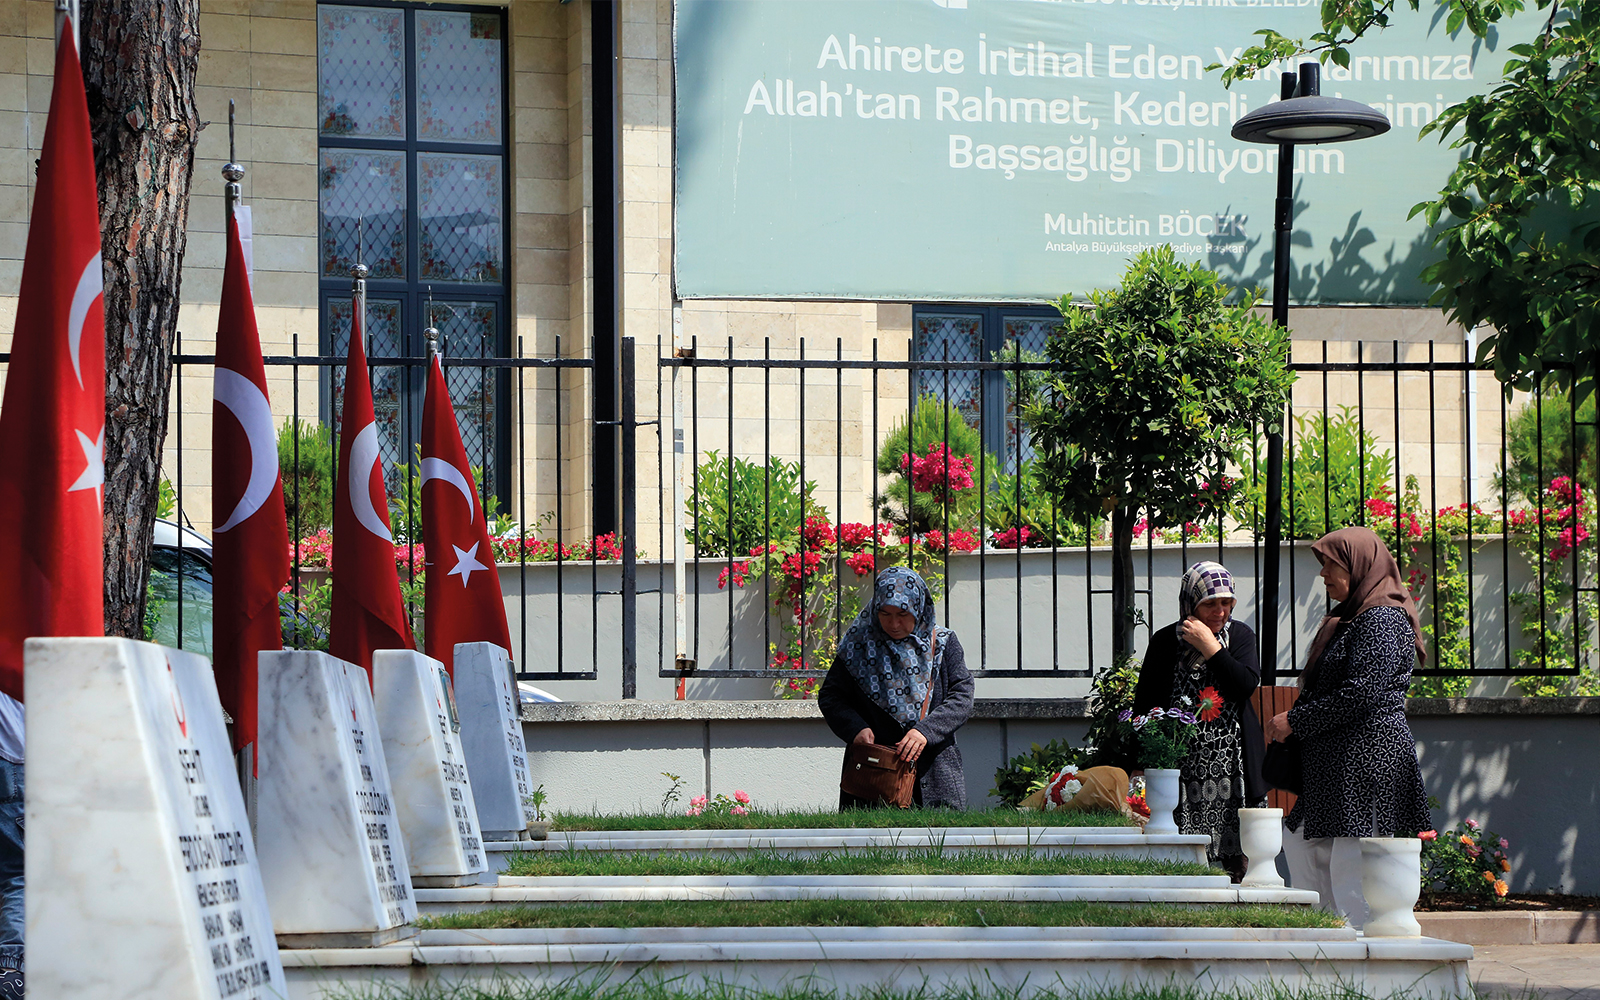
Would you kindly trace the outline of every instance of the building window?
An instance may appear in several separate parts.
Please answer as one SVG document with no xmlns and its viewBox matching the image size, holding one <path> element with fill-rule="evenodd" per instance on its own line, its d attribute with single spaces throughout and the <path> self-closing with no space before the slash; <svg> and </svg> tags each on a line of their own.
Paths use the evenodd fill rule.
<svg viewBox="0 0 1600 1000">
<path fill-rule="evenodd" d="M 319 4 L 318 21 L 320 331 L 323 354 L 344 356 L 351 326 L 350 271 L 358 252 L 369 269 L 367 326 L 369 359 L 424 355 L 423 330 L 431 324 L 442 332 L 448 382 L 467 453 L 482 470 L 484 490 L 503 494 L 509 469 L 509 376 L 491 369 L 449 366 L 450 359 L 505 357 L 509 349 L 506 284 L 507 152 L 505 26 L 503 10 L 385 2 L 381 5 Z M 397 462 L 409 461 L 419 437 L 425 369 L 379 365 L 373 371 L 374 403 L 391 491 L 405 488 Z M 324 410 L 336 427 L 342 409 L 343 370 L 334 368 L 323 380 Z"/>
<path fill-rule="evenodd" d="M 1047 307 L 1007 306 L 997 307 L 922 305 L 914 309 L 914 360 L 933 362 L 974 362 L 995 360 L 1004 344 L 1017 341 L 1025 351 L 1042 352 L 1046 340 L 1061 322 L 1057 310 Z M 924 370 L 916 373 L 918 397 L 928 395 L 947 401 L 961 413 L 969 425 L 982 431 L 986 449 L 1000 459 L 1006 473 L 1016 472 L 1019 456 L 1024 462 L 1033 456 L 1027 433 L 1020 425 L 1004 373 L 997 371 Z"/>
</svg>

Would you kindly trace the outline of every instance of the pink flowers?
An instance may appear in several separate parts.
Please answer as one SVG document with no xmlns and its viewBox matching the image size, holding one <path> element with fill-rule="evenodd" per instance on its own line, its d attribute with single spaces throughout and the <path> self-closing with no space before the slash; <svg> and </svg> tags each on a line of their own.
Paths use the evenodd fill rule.
<svg viewBox="0 0 1600 1000">
<path fill-rule="evenodd" d="M 1422 831 L 1418 834 L 1419 839 L 1425 842 L 1436 841 L 1438 835 L 1436 830 L 1430 829 Z"/>
<path fill-rule="evenodd" d="M 751 803 L 751 799 L 749 795 L 741 790 L 735 790 L 733 797 L 737 803 L 743 806 L 747 806 Z"/>
<path fill-rule="evenodd" d="M 685 815 L 690 816 L 701 816 L 708 802 L 708 798 L 705 794 L 690 798 L 690 807 L 686 810 Z"/>
<path fill-rule="evenodd" d="M 732 798 L 720 793 L 712 800 L 706 795 L 693 796 L 689 801 L 689 808 L 685 811 L 686 816 L 718 815 L 745 816 L 749 814 L 752 808 L 752 798 L 743 790 L 735 790 Z"/>
<path fill-rule="evenodd" d="M 910 476 L 913 489 L 917 492 L 933 494 L 942 498 L 957 490 L 966 489 L 973 487 L 972 473 L 974 466 L 973 457 L 958 457 L 951 454 L 943 443 L 930 444 L 925 456 L 918 457 L 909 451 L 902 457 L 899 468 L 902 473 Z"/>
</svg>

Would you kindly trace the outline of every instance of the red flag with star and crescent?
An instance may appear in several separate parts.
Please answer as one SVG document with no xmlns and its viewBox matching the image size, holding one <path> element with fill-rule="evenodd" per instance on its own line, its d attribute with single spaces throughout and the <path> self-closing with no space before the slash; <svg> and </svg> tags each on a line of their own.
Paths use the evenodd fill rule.
<svg viewBox="0 0 1600 1000">
<path fill-rule="evenodd" d="M 0 691 L 20 700 L 23 696 L 23 640 L 33 636 L 103 636 L 103 586 L 104 558 L 102 504 L 105 405 L 103 285 L 100 226 L 90 130 L 80 66 L 69 21 L 57 45 L 54 85 L 41 153 L 0 422 L 0 510 L 6 515 L 0 534 L 0 575 L 7 592 L 0 604 Z"/>
<path fill-rule="evenodd" d="M 214 578 L 213 639 L 215 674 L 221 702 L 234 721 L 235 750 L 255 742 L 257 727 L 257 653 L 282 648 L 278 597 L 290 574 L 289 541 L 273 420 L 241 231 L 248 210 L 240 207 L 228 221 L 226 253 L 217 336 L 212 449 L 213 470 Z"/>
<path fill-rule="evenodd" d="M 424 549 L 429 558 L 425 584 L 425 642 L 427 654 L 443 663 L 453 678 L 453 651 L 457 643 L 487 641 L 510 651 L 509 631 L 500 583 L 485 517 L 437 354 L 430 365 L 424 405 L 421 442 L 422 510 Z"/>
<path fill-rule="evenodd" d="M 334 656 L 366 668 L 370 679 L 373 650 L 415 648 L 399 585 L 378 434 L 364 344 L 364 322 L 358 297 L 353 304 L 351 337 L 345 379 L 338 469 L 335 486 L 330 651 Z"/>
</svg>

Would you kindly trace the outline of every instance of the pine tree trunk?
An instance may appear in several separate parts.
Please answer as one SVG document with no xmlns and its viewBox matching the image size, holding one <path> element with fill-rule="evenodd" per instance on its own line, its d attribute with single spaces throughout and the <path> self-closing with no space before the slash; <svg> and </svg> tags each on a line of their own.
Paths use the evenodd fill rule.
<svg viewBox="0 0 1600 1000">
<path fill-rule="evenodd" d="M 195 84 L 199 50 L 198 0 L 91 0 L 84 4 L 81 46 L 99 192 L 105 284 L 106 407 L 104 514 L 105 564 L 104 597 L 106 635 L 142 638 L 150 545 L 158 499 L 162 454 L 167 425 L 172 346 L 177 325 L 191 177 L 199 129 Z"/>
<path fill-rule="evenodd" d="M 1132 553 L 1132 532 L 1134 524 L 1134 510 L 1120 504 L 1112 512 L 1111 540 L 1112 544 L 1112 649 L 1114 662 L 1134 654 L 1132 647 L 1135 623 L 1134 610 L 1135 593 Z"/>
</svg>

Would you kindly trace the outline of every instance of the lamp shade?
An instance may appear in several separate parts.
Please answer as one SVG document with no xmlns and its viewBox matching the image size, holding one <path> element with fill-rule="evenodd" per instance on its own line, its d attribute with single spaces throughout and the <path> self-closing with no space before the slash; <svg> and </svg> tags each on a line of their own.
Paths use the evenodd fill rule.
<svg viewBox="0 0 1600 1000">
<path fill-rule="evenodd" d="M 1232 128 L 1232 136 L 1243 141 L 1278 144 L 1287 143 L 1323 143 L 1356 140 L 1382 134 L 1390 130 L 1390 122 L 1383 113 L 1365 104 L 1346 99 L 1320 96 L 1307 96 L 1286 99 L 1257 108 L 1244 115 Z"/>
</svg>

